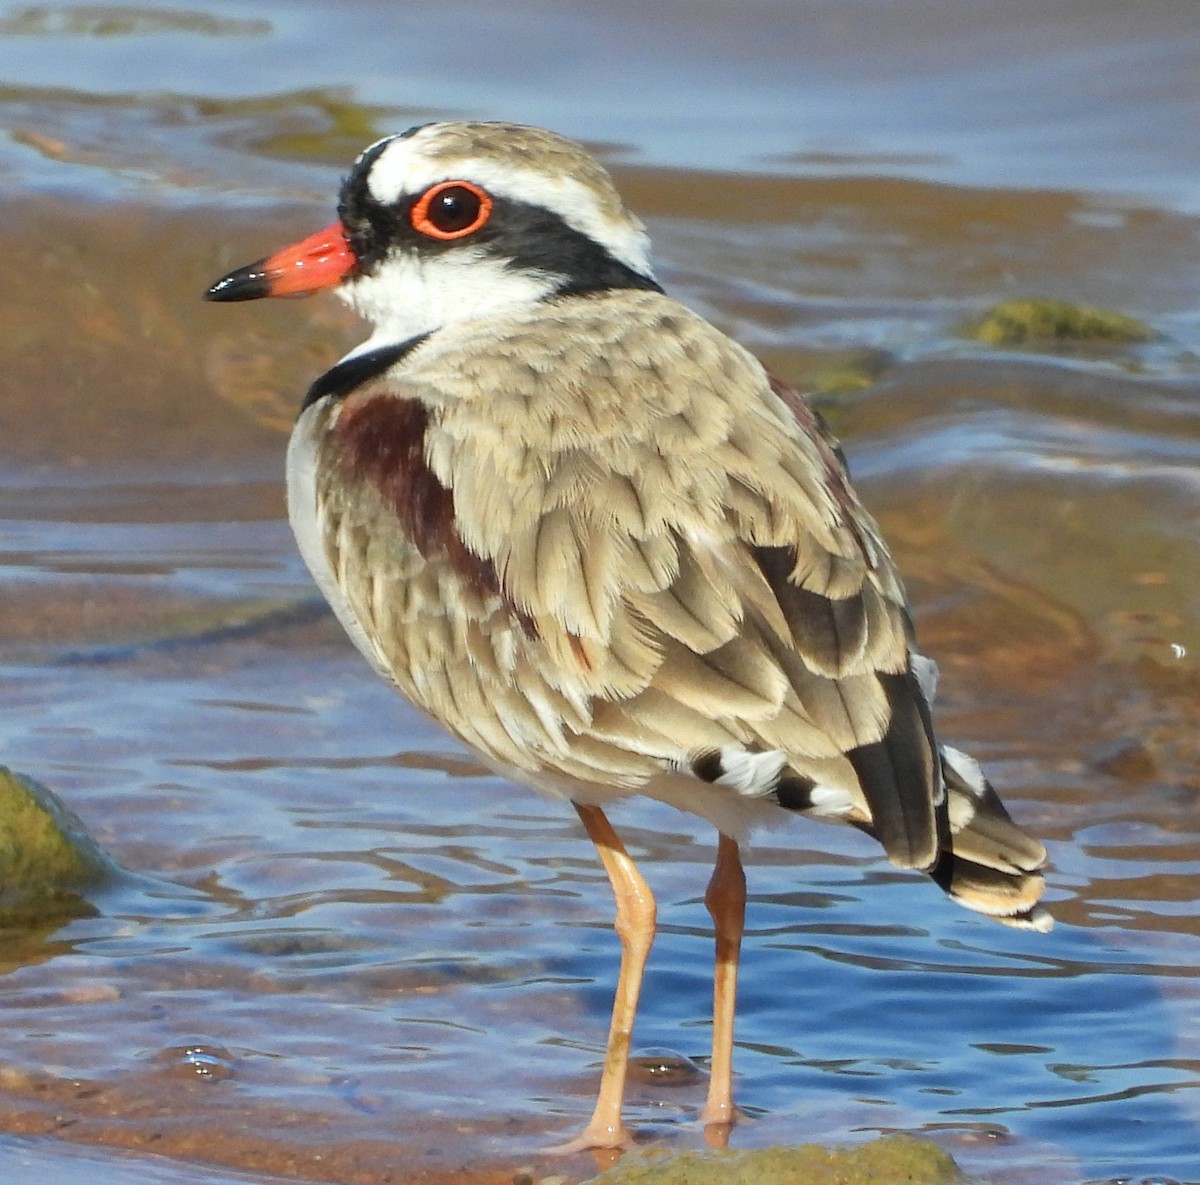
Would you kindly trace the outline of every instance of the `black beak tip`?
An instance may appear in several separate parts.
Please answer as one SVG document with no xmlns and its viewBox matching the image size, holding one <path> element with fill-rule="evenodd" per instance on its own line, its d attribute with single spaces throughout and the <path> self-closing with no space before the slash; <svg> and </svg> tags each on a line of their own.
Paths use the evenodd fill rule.
<svg viewBox="0 0 1200 1185">
<path fill-rule="evenodd" d="M 232 302 L 259 299 L 269 295 L 268 279 L 263 267 L 264 260 L 257 262 L 231 272 L 213 283 L 204 293 L 204 300 L 216 302 Z"/>
</svg>

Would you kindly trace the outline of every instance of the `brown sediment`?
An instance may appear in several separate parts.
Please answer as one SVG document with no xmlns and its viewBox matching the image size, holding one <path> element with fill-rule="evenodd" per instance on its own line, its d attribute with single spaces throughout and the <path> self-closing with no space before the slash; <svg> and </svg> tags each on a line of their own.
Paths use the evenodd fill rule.
<svg viewBox="0 0 1200 1185">
<path fill-rule="evenodd" d="M 421 1116 L 422 1143 L 417 1145 L 379 1139 L 354 1139 L 329 1131 L 327 1116 L 255 1105 L 230 1097 L 222 1107 L 213 1103 L 214 1084 L 200 1081 L 168 1088 L 154 1078 L 132 1087 L 75 1079 L 69 1081 L 0 1067 L 0 1130 L 11 1134 L 49 1136 L 81 1144 L 97 1145 L 315 1182 L 335 1182 L 339 1185 L 511 1185 L 522 1161 L 509 1166 L 481 1165 L 471 1152 L 455 1153 L 464 1142 L 464 1132 L 451 1122 L 435 1123 Z M 403 1128 L 406 1117 L 397 1115 L 396 1128 Z M 197 1103 L 202 1102 L 203 1116 L 196 1116 Z"/>
<path fill-rule="evenodd" d="M 324 1115 L 246 1103 L 232 1096 L 214 1104 L 215 1084 L 201 1079 L 166 1081 L 161 1074 L 137 1084 L 108 1084 L 0 1068 L 0 1132 L 41 1136 L 306 1181 L 356 1185 L 510 1185 L 552 1180 L 563 1184 L 586 1180 L 616 1157 L 534 1155 L 484 1164 L 472 1144 L 490 1135 L 516 1136 L 512 1125 L 489 1132 L 479 1126 L 419 1116 L 420 1142 L 408 1142 L 402 1133 L 417 1117 L 396 1115 L 397 1139 L 350 1138 Z M 739 1183 L 773 1185 L 855 1185 L 858 1181 L 889 1185 L 951 1185 L 962 1178 L 950 1155 L 930 1141 L 892 1134 L 856 1147 L 782 1146 L 747 1151 L 671 1152 L 662 1146 L 625 1155 L 596 1179 L 598 1185 Z M 539 1133 L 529 1131 L 531 1145 Z"/>
<path fill-rule="evenodd" d="M 354 335 L 355 318 L 333 301 L 315 302 L 298 317 L 295 308 L 262 312 L 253 326 L 231 324 L 227 309 L 203 305 L 198 297 L 211 276 L 239 251 L 253 254 L 272 233 L 212 215 L 198 217 L 128 205 L 93 207 L 43 198 L 36 202 L 7 201 L 0 242 L 6 261 L 4 293 L 0 298 L 0 332 L 4 339 L 5 434 L 0 450 L 7 465 L 52 465 L 73 476 L 101 469 L 137 474 L 172 471 L 182 464 L 219 470 L 253 461 L 269 463 L 281 457 L 285 432 L 311 378 L 334 361 Z"/>
</svg>

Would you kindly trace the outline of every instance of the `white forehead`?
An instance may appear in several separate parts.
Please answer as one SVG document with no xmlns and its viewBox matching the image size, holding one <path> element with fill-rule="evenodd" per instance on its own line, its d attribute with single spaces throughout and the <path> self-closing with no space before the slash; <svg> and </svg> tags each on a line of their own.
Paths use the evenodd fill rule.
<svg viewBox="0 0 1200 1185">
<path fill-rule="evenodd" d="M 416 196 L 436 182 L 455 179 L 472 181 L 495 196 L 540 206 L 560 216 L 566 224 L 606 247 L 612 255 L 644 275 L 650 276 L 648 237 L 642 223 L 625 209 L 604 170 L 583 149 L 571 142 L 536 129 L 510 128 L 510 133 L 522 133 L 521 151 L 504 152 L 506 125 L 473 125 L 477 128 L 495 127 L 494 137 L 473 152 L 470 139 L 461 132 L 470 125 L 433 124 L 406 135 L 383 138 L 365 150 L 360 159 L 377 150 L 365 182 L 372 199 L 388 206 L 407 196 Z"/>
</svg>

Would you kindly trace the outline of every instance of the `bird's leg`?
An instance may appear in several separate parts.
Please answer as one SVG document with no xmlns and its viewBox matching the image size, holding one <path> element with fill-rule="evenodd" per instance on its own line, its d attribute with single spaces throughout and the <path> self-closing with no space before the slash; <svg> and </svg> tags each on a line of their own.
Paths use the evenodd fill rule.
<svg viewBox="0 0 1200 1185">
<path fill-rule="evenodd" d="M 716 949 L 715 956 L 712 1052 L 708 1098 L 701 1115 L 710 1144 L 723 1147 L 730 1127 L 737 1119 L 732 1099 L 732 1071 L 733 1037 L 739 955 L 744 926 L 746 895 L 746 884 L 737 841 L 722 833 L 719 838 L 716 862 L 705 896 L 705 902 L 714 924 Z"/>
<path fill-rule="evenodd" d="M 616 901 L 615 929 L 621 941 L 622 954 L 599 1092 L 592 1118 L 578 1137 L 552 1151 L 573 1152 L 593 1148 L 627 1147 L 633 1140 L 622 1122 L 621 1113 L 634 1022 L 645 965 L 656 931 L 656 906 L 653 895 L 599 807 L 575 804 L 581 819 L 596 848 L 610 880 Z"/>
</svg>

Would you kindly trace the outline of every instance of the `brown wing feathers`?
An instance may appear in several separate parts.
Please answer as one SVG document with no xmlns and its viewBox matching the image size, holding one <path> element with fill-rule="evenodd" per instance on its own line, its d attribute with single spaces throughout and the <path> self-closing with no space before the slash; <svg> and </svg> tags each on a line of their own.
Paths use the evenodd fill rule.
<svg viewBox="0 0 1200 1185">
<path fill-rule="evenodd" d="M 947 775 L 951 810 L 973 821 L 954 826 L 924 692 L 909 667 L 910 630 L 900 586 L 875 526 L 850 489 L 838 451 L 814 412 L 784 384 L 768 386 L 758 363 L 706 324 L 655 293 L 623 294 L 622 318 L 605 317 L 602 296 L 565 305 L 553 353 L 556 383 L 544 382 L 537 339 L 515 318 L 510 341 L 496 340 L 487 383 L 477 382 L 478 346 L 460 367 L 444 330 L 405 360 L 405 385 L 385 380 L 345 397 L 325 462 L 339 471 L 326 492 L 347 484 L 374 494 L 324 506 L 333 569 L 354 582 L 334 553 L 355 536 L 350 518 L 375 504 L 393 516 L 365 533 L 390 535 L 397 554 L 409 547 L 430 591 L 421 611 L 461 618 L 438 624 L 455 635 L 449 668 L 398 672 L 404 691 L 496 761 L 537 765 L 548 779 L 648 788 L 654 772 L 691 767 L 692 776 L 801 810 L 832 794 L 839 815 L 875 834 L 894 863 L 928 870 L 964 903 L 994 914 L 1027 912 L 1038 850 L 1022 850 L 1009 869 L 1001 865 L 1018 831 L 956 765 Z M 346 597 L 377 633 L 429 630 L 431 622 L 400 620 L 374 590 L 346 587 Z M 637 357 L 638 338 L 605 344 L 605 335 L 640 318 L 661 347 L 649 374 L 621 375 L 610 360 Z M 389 650 L 435 663 L 436 654 L 400 637 Z M 1022 885 L 1001 909 L 989 876 Z M 561 356 L 561 335 L 596 345 L 576 358 Z M 954 830 L 970 837 L 958 856 L 942 856 Z M 442 386 L 435 388 L 417 363 L 430 355 Z M 465 716 L 491 710 L 514 718 L 490 723 Z"/>
<path fill-rule="evenodd" d="M 798 586 L 792 578 L 797 566 L 794 550 L 780 546 L 755 548 L 752 552 L 786 619 L 794 649 L 807 671 L 802 675 L 790 662 L 801 700 L 840 741 L 869 809 L 869 826 L 895 864 L 928 870 L 938 859 L 940 833 L 947 829 L 938 812 L 943 798 L 935 756 L 936 746 L 925 698 L 907 665 L 907 648 L 902 635 L 871 636 L 868 606 L 882 599 L 879 590 L 863 575 L 858 595 L 834 599 Z M 876 622 L 901 615 L 900 606 L 893 605 L 874 614 Z M 843 715 L 848 730 L 844 733 L 834 721 Z"/>
<path fill-rule="evenodd" d="M 871 812 L 871 831 L 879 839 L 893 864 L 927 870 L 937 862 L 944 834 L 949 833 L 936 763 L 936 748 L 924 699 L 914 677 L 908 673 L 878 675 L 891 711 L 884 739 L 852 749 L 846 754 L 857 775 Z"/>
<path fill-rule="evenodd" d="M 352 487 L 371 487 L 396 516 L 405 535 L 426 560 L 435 554 L 445 554 L 467 582 L 486 592 L 499 593 L 500 585 L 493 563 L 467 550 L 457 532 L 453 494 L 433 475 L 424 456 L 429 412 L 421 400 L 365 391 L 341 404 L 333 438 L 342 470 L 341 478 Z"/>
</svg>

